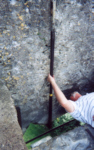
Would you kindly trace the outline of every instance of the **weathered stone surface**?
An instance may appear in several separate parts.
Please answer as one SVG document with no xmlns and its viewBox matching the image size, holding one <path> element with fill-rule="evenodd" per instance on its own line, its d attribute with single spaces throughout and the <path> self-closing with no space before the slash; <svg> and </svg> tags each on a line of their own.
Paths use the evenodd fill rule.
<svg viewBox="0 0 94 150">
<path fill-rule="evenodd" d="M 14 103 L 6 86 L 5 87 L 1 81 L 0 82 L 0 150 L 27 150 L 27 149 L 23 140 L 23 137 L 22 132 L 17 120 L 17 116 L 16 111 L 14 105 Z"/>
<path fill-rule="evenodd" d="M 38 141 L 31 145 L 32 148 L 37 147 L 41 144 L 45 143 L 53 138 L 50 136 L 48 136 Z"/>
<path fill-rule="evenodd" d="M 22 118 L 22 123 L 23 127 L 27 127 L 31 121 L 39 123 L 47 123 L 48 119 L 48 110 L 49 88 L 48 84 L 45 78 L 49 72 L 50 58 L 49 60 L 50 50 L 50 6 L 49 1 L 45 0 L 32 0 L 25 2 L 20 0 L 18 1 L 14 1 L 0 0 L 0 37 L 1 41 L 0 48 L 0 78 L 3 80 L 10 91 L 16 105 L 17 105 L 21 108 Z M 58 84 L 62 90 L 73 89 L 79 89 L 83 94 L 92 91 L 94 88 L 93 76 L 94 62 L 94 55 L 93 51 L 94 41 L 93 27 L 94 27 L 93 21 L 93 17 L 91 1 L 87 1 L 79 0 L 77 1 L 73 0 L 61 1 L 57 0 L 56 21 L 56 35 L 55 54 L 54 65 L 55 63 L 54 72 L 55 76 Z M 54 98 L 53 109 L 53 119 L 62 114 L 62 110 L 59 105 Z"/>
<path fill-rule="evenodd" d="M 69 149 L 74 150 L 93 150 L 94 148 L 94 128 L 92 128 L 89 126 L 85 125 L 84 127 L 80 127 L 76 128 L 73 130 L 54 138 L 47 142 L 40 145 L 38 146 L 40 147 L 36 147 L 31 150 L 63 150 L 61 149 L 66 150 L 71 150 Z"/>
</svg>

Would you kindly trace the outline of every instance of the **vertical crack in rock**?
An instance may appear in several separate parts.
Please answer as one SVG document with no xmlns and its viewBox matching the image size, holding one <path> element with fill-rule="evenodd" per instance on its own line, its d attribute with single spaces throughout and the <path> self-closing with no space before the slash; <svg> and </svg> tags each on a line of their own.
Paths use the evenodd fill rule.
<svg viewBox="0 0 94 150">
<path fill-rule="evenodd" d="M 16 111 L 14 105 L 13 99 L 11 97 L 10 93 L 7 88 L 3 83 L 3 81 L 2 83 L 0 79 L 0 149 L 3 150 L 16 150 L 20 149 L 18 150 L 24 149 L 22 150 L 27 150 L 27 149 L 23 140 L 23 137 L 22 132 L 17 120 L 17 116 Z"/>
</svg>

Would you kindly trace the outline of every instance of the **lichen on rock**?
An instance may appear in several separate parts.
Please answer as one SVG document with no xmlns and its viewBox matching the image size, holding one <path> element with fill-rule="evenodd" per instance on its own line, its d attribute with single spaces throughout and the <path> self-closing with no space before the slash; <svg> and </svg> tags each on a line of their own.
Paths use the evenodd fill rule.
<svg viewBox="0 0 94 150">
<path fill-rule="evenodd" d="M 35 0 L 25 2 L 23 1 L 16 1 L 13 4 L 6 0 L 0 0 L 0 14 L 1 12 L 0 20 L 1 18 L 0 27 L 0 37 L 1 41 L 0 48 L 0 77 L 5 83 L 10 91 L 16 105 L 20 106 L 22 117 L 22 123 L 23 127 L 27 127 L 30 122 L 46 124 L 48 120 L 48 111 L 49 89 L 49 85 L 45 79 L 49 73 L 50 59 L 50 1 L 42 1 L 38 0 L 36 4 Z M 93 16 L 91 2 L 88 0 L 84 2 L 80 1 L 70 1 L 72 0 L 65 1 L 57 1 L 57 6 L 55 20 L 56 20 L 55 27 L 56 33 L 55 48 L 54 69 L 54 73 L 57 83 L 63 91 L 77 88 L 84 94 L 91 91 L 94 86 L 94 82 L 91 82 L 93 78 L 93 71 L 94 57 L 93 48 L 94 44 L 93 25 Z M 62 114 L 62 110 L 57 101 L 53 97 L 53 120 L 57 117 Z"/>
</svg>

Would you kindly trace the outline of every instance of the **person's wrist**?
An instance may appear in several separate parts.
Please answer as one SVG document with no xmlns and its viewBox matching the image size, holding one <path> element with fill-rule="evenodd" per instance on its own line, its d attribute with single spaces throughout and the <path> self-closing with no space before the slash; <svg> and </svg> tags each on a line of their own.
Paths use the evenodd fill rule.
<svg viewBox="0 0 94 150">
<path fill-rule="evenodd" d="M 55 81 L 52 77 L 51 82 L 52 85 L 53 83 L 54 85 Z"/>
</svg>

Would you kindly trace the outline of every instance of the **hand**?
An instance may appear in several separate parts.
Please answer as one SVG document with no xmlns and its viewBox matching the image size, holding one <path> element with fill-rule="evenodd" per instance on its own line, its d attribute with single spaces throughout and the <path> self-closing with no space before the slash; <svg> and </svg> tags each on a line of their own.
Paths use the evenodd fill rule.
<svg viewBox="0 0 94 150">
<path fill-rule="evenodd" d="M 53 78 L 49 73 L 47 80 L 47 81 L 51 83 L 54 82 L 55 82 L 54 76 Z"/>
</svg>

